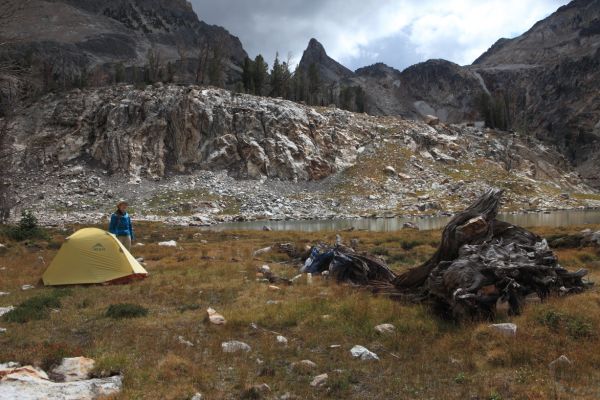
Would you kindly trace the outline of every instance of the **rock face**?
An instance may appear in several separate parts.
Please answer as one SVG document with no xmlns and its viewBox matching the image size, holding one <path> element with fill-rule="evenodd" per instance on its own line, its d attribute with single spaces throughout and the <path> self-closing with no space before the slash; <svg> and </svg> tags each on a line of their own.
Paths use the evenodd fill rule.
<svg viewBox="0 0 600 400">
<path fill-rule="evenodd" d="M 318 113 L 311 108 L 287 101 L 243 95 L 235 95 L 223 90 L 173 86 L 135 90 L 131 87 L 123 86 L 82 92 L 76 91 L 61 97 L 47 96 L 37 106 L 24 111 L 22 118 L 16 118 L 10 127 L 15 139 L 14 146 L 25 149 L 21 162 L 25 167 L 38 169 L 56 163 L 60 164 L 77 159 L 85 159 L 103 166 L 111 172 L 160 177 L 169 172 L 183 172 L 199 168 L 229 170 L 234 176 L 242 178 L 257 178 L 265 177 L 295 180 L 320 179 L 353 163 L 360 143 L 368 139 L 371 133 L 358 127 L 343 126 L 351 119 L 351 113 L 335 110 Z"/>
<path fill-rule="evenodd" d="M 328 56 L 322 44 L 315 39 L 313 37 L 309 42 L 307 49 L 304 52 L 298 67 L 307 72 L 313 63 L 318 69 L 320 78 L 328 82 L 336 81 L 353 76 L 353 72 Z"/>
<path fill-rule="evenodd" d="M 188 63 L 193 63 L 206 46 L 218 46 L 226 64 L 240 65 L 247 55 L 238 38 L 229 34 L 224 28 L 209 25 L 199 20 L 190 3 L 185 0 L 117 0 L 100 1 L 88 0 L 35 0 L 24 2 L 10 0 L 4 4 L 10 17 L 0 23 L 0 36 L 11 38 L 12 44 L 3 47 L 2 51 L 11 53 L 16 60 L 23 55 L 52 69 L 51 73 L 67 81 L 99 67 L 106 75 L 120 61 L 126 66 L 142 66 L 148 63 L 148 50 L 153 49 L 160 57 L 162 63 L 178 62 L 178 68 L 194 70 Z M 50 23 L 40 23 L 40 21 L 53 21 Z"/>
</svg>

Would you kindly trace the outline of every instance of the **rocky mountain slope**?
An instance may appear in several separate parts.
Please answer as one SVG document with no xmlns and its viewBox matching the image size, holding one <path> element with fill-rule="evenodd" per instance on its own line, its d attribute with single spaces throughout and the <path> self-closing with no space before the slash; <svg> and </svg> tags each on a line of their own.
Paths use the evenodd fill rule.
<svg viewBox="0 0 600 400">
<path fill-rule="evenodd" d="M 367 95 L 367 112 L 378 115 L 399 115 L 411 118 L 421 118 L 431 114 L 449 123 L 483 120 L 489 113 L 502 126 L 529 135 L 533 135 L 560 150 L 576 168 L 589 185 L 600 187 L 600 126 L 600 103 L 597 98 L 600 91 L 600 0 L 574 0 L 534 26 L 529 31 L 514 39 L 501 39 L 470 66 L 460 66 L 444 60 L 432 60 L 412 66 L 401 72 L 382 64 L 362 68 L 351 74 L 326 74 L 328 84 L 338 83 L 339 87 L 360 85 Z M 326 56 L 324 49 L 312 41 L 303 57 L 302 64 L 321 63 L 331 66 L 335 61 Z M 334 68 L 328 67 L 329 71 L 342 70 L 341 66 Z"/>
<path fill-rule="evenodd" d="M 109 0 L 105 1 L 85 0 L 5 0 L 2 5 L 3 12 L 0 16 L 0 36 L 9 44 L 2 47 L 2 56 L 50 64 L 52 74 L 59 75 L 61 79 L 72 79 L 98 67 L 104 67 L 104 73 L 111 73 L 115 65 L 122 62 L 126 66 L 142 66 L 148 63 L 148 52 L 151 48 L 159 57 L 162 63 L 187 61 L 199 58 L 207 46 L 217 46 L 230 67 L 241 65 L 247 55 L 238 38 L 228 33 L 224 28 L 207 24 L 199 20 L 190 3 L 185 0 Z"/>
<path fill-rule="evenodd" d="M 18 202 L 17 209 L 30 208 L 40 212 L 43 222 L 54 223 L 75 220 L 97 221 L 118 197 L 131 198 L 139 218 L 158 219 L 201 224 L 233 219 L 350 217 L 364 215 L 437 214 L 457 209 L 475 197 L 484 187 L 497 186 L 508 188 L 508 209 L 531 209 L 566 208 L 600 205 L 590 189 L 569 169 L 567 161 L 553 150 L 532 139 L 463 125 L 429 124 L 399 118 L 357 114 L 331 107 L 311 107 L 284 100 L 237 94 L 218 89 L 155 84 L 142 90 L 126 85 L 48 95 L 12 118 L 7 125 L 11 158 L 6 173 Z"/>
</svg>

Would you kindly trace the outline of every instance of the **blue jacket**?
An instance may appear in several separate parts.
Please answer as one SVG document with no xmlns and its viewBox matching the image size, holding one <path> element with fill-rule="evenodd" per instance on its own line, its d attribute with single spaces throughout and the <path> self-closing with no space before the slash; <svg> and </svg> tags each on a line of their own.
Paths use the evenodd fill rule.
<svg viewBox="0 0 600 400">
<path fill-rule="evenodd" d="M 133 240 L 135 237 L 133 231 L 130 215 L 126 212 L 122 216 L 114 212 L 111 216 L 109 227 L 109 232 L 114 234 L 118 236 L 130 236 Z"/>
</svg>

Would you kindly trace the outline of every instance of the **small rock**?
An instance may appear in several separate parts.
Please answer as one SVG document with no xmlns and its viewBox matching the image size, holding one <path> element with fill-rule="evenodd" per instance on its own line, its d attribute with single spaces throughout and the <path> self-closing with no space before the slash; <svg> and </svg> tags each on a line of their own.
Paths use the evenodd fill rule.
<svg viewBox="0 0 600 400">
<path fill-rule="evenodd" d="M 171 241 L 167 241 L 159 242 L 158 244 L 159 246 L 170 247 L 177 247 L 177 242 L 174 240 L 169 240 Z"/>
<path fill-rule="evenodd" d="M 35 287 L 34 285 L 26 284 L 24 285 L 22 285 L 21 290 L 25 291 L 28 290 L 34 289 Z"/>
<path fill-rule="evenodd" d="M 253 256 L 256 256 L 270 252 L 272 249 L 272 247 L 270 246 L 268 247 L 263 248 L 256 250 L 253 254 Z"/>
<path fill-rule="evenodd" d="M 259 268 L 259 272 L 264 273 L 262 274 L 267 274 L 271 272 L 271 270 L 269 266 L 268 265 L 264 265 Z"/>
<path fill-rule="evenodd" d="M 412 229 L 419 230 L 419 226 L 412 222 L 404 222 L 402 225 L 402 229 Z"/>
<path fill-rule="evenodd" d="M 395 326 L 391 324 L 387 323 L 383 324 L 382 324 L 375 326 L 375 331 L 381 334 L 386 334 L 393 333 L 395 330 Z"/>
<path fill-rule="evenodd" d="M 370 360 L 379 360 L 379 357 L 374 353 L 370 351 L 366 348 L 362 346 L 358 345 L 355 345 L 350 351 L 353 357 L 358 358 L 365 361 Z"/>
<path fill-rule="evenodd" d="M 0 296 L 7 296 L 11 293 L 7 292 L 0 291 Z"/>
<path fill-rule="evenodd" d="M 281 335 L 278 335 L 276 338 L 277 342 L 281 344 L 286 345 L 288 344 L 288 339 Z"/>
<path fill-rule="evenodd" d="M 196 393 L 192 396 L 190 400 L 204 400 L 204 398 L 202 394 L 198 392 Z"/>
<path fill-rule="evenodd" d="M 315 387 L 320 387 L 324 385 L 327 381 L 328 379 L 328 375 L 327 373 L 323 373 L 325 374 L 318 375 L 314 377 L 310 384 L 310 386 Z"/>
<path fill-rule="evenodd" d="M 265 231 L 272 231 L 272 228 L 265 225 L 265 226 L 262 227 L 262 230 Z"/>
<path fill-rule="evenodd" d="M 397 173 L 394 167 L 390 166 L 386 166 L 384 169 L 384 172 L 389 175 L 397 175 Z"/>
<path fill-rule="evenodd" d="M 435 126 L 439 124 L 440 123 L 440 119 L 438 117 L 431 115 L 427 115 L 423 118 L 425 123 L 431 126 Z"/>
<path fill-rule="evenodd" d="M 14 307 L 13 306 L 9 306 L 7 307 L 0 307 L 0 316 L 6 314 L 14 309 Z"/>
<path fill-rule="evenodd" d="M 224 325 L 226 322 L 225 318 L 219 313 L 215 310 L 213 308 L 209 307 L 207 310 L 208 318 L 210 322 L 216 325 Z"/>
<path fill-rule="evenodd" d="M 189 347 L 193 347 L 194 345 L 193 343 L 187 340 L 182 336 L 181 335 L 177 337 L 179 338 L 178 339 L 179 343 L 183 344 Z"/>
<path fill-rule="evenodd" d="M 488 326 L 491 328 L 507 336 L 516 336 L 517 329 L 517 325 L 512 323 L 501 323 L 499 324 L 492 324 Z"/>
<path fill-rule="evenodd" d="M 293 369 L 313 369 L 317 367 L 317 364 L 310 360 L 306 359 L 298 362 L 293 363 L 292 366 Z"/>
<path fill-rule="evenodd" d="M 142 257 L 138 257 L 137 259 L 136 257 L 136 261 L 140 262 L 138 263 L 142 263 L 144 262 L 144 258 Z"/>
<path fill-rule="evenodd" d="M 413 178 L 409 175 L 404 173 L 402 173 L 401 172 L 397 174 L 399 178 L 406 180 L 409 180 Z"/>
<path fill-rule="evenodd" d="M 279 287 L 274 285 L 270 285 L 267 287 L 271 290 L 275 291 L 279 291 L 282 289 Z"/>
<path fill-rule="evenodd" d="M 0 333 L 6 333 L 7 331 L 7 329 L 5 328 L 1 328 L 0 326 Z"/>
<path fill-rule="evenodd" d="M 234 340 L 226 342 L 222 342 L 221 345 L 223 352 L 229 353 L 242 352 L 249 352 L 251 351 L 251 347 L 247 344 L 243 342 L 235 340 Z"/>
<path fill-rule="evenodd" d="M 561 355 L 560 357 L 551 362 L 548 366 L 551 373 L 556 377 L 562 377 L 568 370 L 572 366 L 572 362 L 571 362 L 566 355 Z"/>
</svg>

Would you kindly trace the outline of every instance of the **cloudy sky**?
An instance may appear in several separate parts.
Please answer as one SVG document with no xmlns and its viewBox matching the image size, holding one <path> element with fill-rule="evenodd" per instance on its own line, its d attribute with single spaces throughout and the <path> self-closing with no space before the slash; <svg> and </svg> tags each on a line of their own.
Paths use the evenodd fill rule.
<svg viewBox="0 0 600 400">
<path fill-rule="evenodd" d="M 291 53 L 293 61 L 297 62 L 311 37 L 318 39 L 332 57 L 353 70 L 380 61 L 399 69 L 403 69 L 415 63 L 433 58 L 444 58 L 460 64 L 469 64 L 501 37 L 514 37 L 526 31 L 537 21 L 547 16 L 569 0 L 312 0 L 190 0 L 200 18 L 208 23 L 221 25 L 240 38 L 251 58 L 261 52 L 270 64 L 277 51 L 284 58 Z"/>
</svg>

